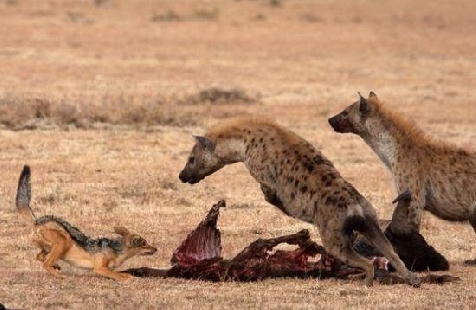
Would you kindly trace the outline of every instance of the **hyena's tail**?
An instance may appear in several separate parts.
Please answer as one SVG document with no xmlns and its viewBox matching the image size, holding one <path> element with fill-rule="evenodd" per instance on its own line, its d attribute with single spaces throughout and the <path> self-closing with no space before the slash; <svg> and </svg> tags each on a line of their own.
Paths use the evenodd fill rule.
<svg viewBox="0 0 476 310">
<path fill-rule="evenodd" d="M 30 207 L 31 195 L 31 183 L 30 185 L 31 170 L 29 166 L 25 165 L 22 171 L 19 179 L 16 200 L 17 213 L 30 223 L 33 223 L 36 219 L 34 214 Z"/>
<path fill-rule="evenodd" d="M 366 231 L 368 228 L 366 221 L 366 219 L 362 216 L 357 215 L 353 215 L 346 218 L 343 225 L 343 230 L 344 234 L 349 235 L 353 234 L 354 230 L 362 233 Z"/>
<path fill-rule="evenodd" d="M 348 208 L 347 212 L 347 216 L 343 224 L 342 230 L 344 234 L 349 235 L 353 234 L 354 231 L 363 232 L 367 230 L 368 228 L 367 222 L 362 209 L 359 205 L 353 205 Z"/>
</svg>

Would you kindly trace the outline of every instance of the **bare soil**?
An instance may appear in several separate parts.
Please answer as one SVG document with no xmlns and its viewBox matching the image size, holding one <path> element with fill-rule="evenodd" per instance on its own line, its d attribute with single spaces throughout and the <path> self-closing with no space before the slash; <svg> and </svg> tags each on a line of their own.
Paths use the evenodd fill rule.
<svg viewBox="0 0 476 310">
<path fill-rule="evenodd" d="M 473 0 L 442 1 L 304 0 L 143 0 L 129 1 L 107 0 L 84 1 L 64 0 L 0 0 L 0 199 L 0 302 L 11 308 L 40 309 L 351 309 L 474 309 L 476 305 L 476 267 L 463 267 L 463 260 L 476 258 L 475 233 L 467 223 L 447 223 L 426 213 L 421 233 L 452 262 L 449 274 L 460 277 L 462 281 L 441 286 L 425 284 L 418 290 L 404 285 L 377 285 L 367 289 L 360 280 L 279 279 L 250 283 L 216 283 L 175 279 L 135 279 L 122 284 L 64 265 L 65 279 L 59 280 L 48 275 L 34 258 L 37 251 L 30 245 L 28 228 L 13 211 L 17 179 L 24 163 L 32 165 L 33 209 L 38 215 L 51 214 L 60 215 L 93 236 L 110 236 L 114 225 L 122 225 L 140 233 L 160 250 L 155 256 L 131 258 L 122 268 L 145 266 L 168 268 L 172 252 L 218 199 L 226 199 L 228 207 L 222 211 L 219 223 L 225 257 L 232 257 L 253 240 L 294 233 L 303 228 L 310 229 L 317 243 L 320 237 L 313 226 L 288 217 L 264 201 L 258 185 L 241 164 L 227 167 L 194 186 L 179 183 L 178 177 L 193 143 L 191 135 L 203 133 L 208 126 L 235 115 L 262 115 L 275 119 L 315 144 L 374 205 L 382 219 L 391 217 L 394 191 L 389 174 L 371 150 L 356 136 L 335 134 L 326 119 L 357 99 L 357 92 L 375 91 L 388 105 L 406 115 L 427 132 L 447 141 L 476 150 L 476 73 L 476 5 Z"/>
</svg>

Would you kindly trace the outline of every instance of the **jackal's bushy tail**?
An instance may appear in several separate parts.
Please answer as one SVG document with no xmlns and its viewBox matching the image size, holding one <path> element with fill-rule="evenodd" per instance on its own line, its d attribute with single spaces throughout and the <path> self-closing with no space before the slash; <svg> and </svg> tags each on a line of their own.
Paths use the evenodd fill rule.
<svg viewBox="0 0 476 310">
<path fill-rule="evenodd" d="M 18 214 L 30 222 L 34 221 L 36 218 L 33 212 L 30 207 L 31 195 L 31 186 L 30 181 L 31 171 L 29 166 L 25 165 L 23 169 L 19 179 L 17 192 L 16 199 L 16 205 Z"/>
</svg>

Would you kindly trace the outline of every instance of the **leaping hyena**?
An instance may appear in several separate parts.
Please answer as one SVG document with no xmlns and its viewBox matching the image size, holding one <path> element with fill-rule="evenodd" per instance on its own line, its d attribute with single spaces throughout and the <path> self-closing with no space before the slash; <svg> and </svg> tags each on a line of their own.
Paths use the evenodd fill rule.
<svg viewBox="0 0 476 310">
<path fill-rule="evenodd" d="M 196 183 L 228 164 L 243 162 L 249 170 L 251 174 L 260 184 L 266 200 L 291 216 L 317 225 L 324 245 L 330 254 L 353 266 L 361 268 L 366 272 L 365 284 L 370 287 L 373 283 L 374 269 L 371 261 L 357 254 L 352 248 L 353 230 L 361 233 L 378 248 L 410 285 L 419 286 L 419 279 L 408 270 L 393 250 L 391 245 L 379 228 L 376 213 L 371 204 L 349 183 L 341 176 L 330 161 L 305 140 L 294 133 L 272 122 L 253 119 L 235 119 L 213 127 L 203 136 L 196 136 L 196 142 L 186 164 L 179 177 L 182 182 Z"/>
<path fill-rule="evenodd" d="M 408 228 L 418 231 L 420 224 L 423 210 L 427 210 L 441 219 L 452 221 L 469 221 L 476 232 L 476 152 L 471 152 L 459 147 L 436 141 L 426 135 L 419 129 L 396 113 L 391 111 L 382 104 L 374 93 L 370 92 L 368 100 L 362 97 L 339 114 L 329 119 L 329 123 L 337 132 L 344 133 L 350 132 L 359 135 L 375 152 L 391 172 L 398 193 L 409 187 L 412 194 L 412 201 L 407 214 Z"/>
</svg>

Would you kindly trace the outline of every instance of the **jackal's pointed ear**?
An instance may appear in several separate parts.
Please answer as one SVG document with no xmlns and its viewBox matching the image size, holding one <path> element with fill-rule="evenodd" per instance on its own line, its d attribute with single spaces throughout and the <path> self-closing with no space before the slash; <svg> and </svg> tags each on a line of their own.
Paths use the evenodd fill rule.
<svg viewBox="0 0 476 310">
<path fill-rule="evenodd" d="M 372 91 L 370 91 L 369 95 L 369 99 L 373 99 L 377 101 L 378 101 L 378 98 L 376 94 Z"/>
<path fill-rule="evenodd" d="M 360 98 L 359 108 L 361 115 L 365 115 L 369 112 L 370 112 L 371 107 L 369 103 L 367 101 L 361 94 L 359 91 L 358 94 Z"/>
<path fill-rule="evenodd" d="M 213 151 L 215 147 L 215 143 L 210 139 L 202 136 L 197 136 L 193 135 L 193 136 L 202 147 L 211 151 Z"/>
<path fill-rule="evenodd" d="M 122 236 L 127 236 L 131 234 L 127 228 L 123 227 L 114 227 L 114 233 L 115 233 Z"/>
</svg>

